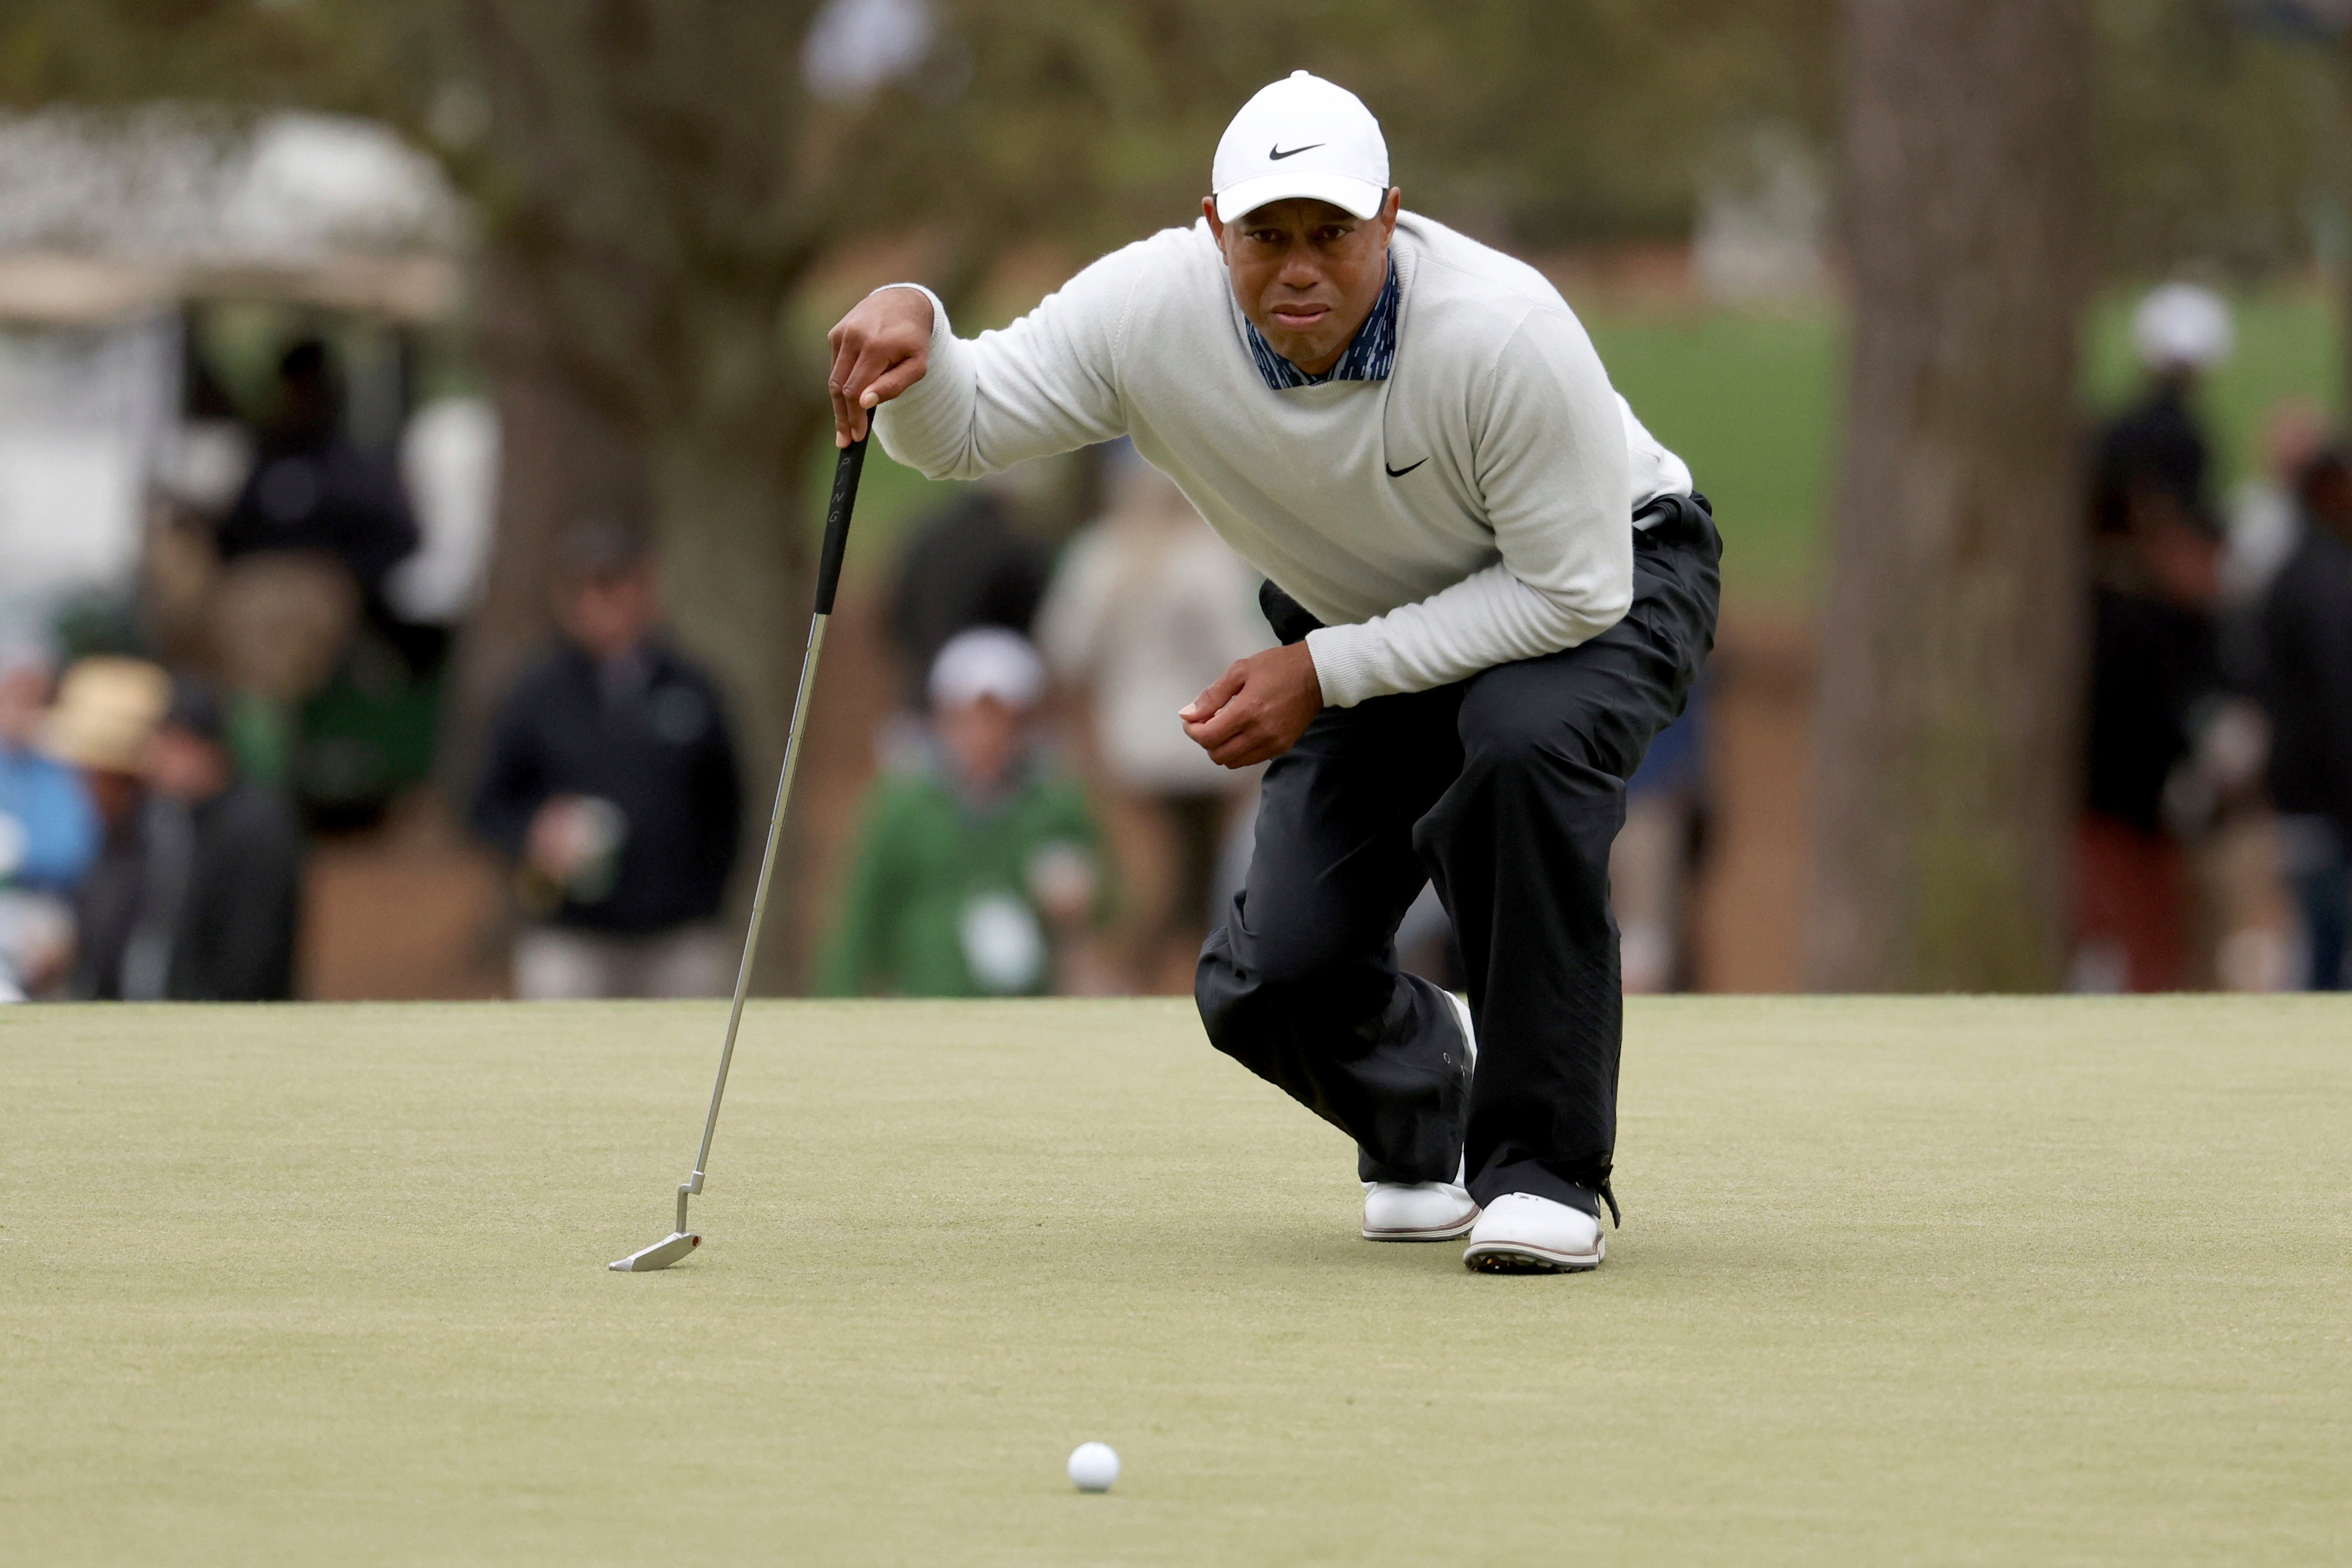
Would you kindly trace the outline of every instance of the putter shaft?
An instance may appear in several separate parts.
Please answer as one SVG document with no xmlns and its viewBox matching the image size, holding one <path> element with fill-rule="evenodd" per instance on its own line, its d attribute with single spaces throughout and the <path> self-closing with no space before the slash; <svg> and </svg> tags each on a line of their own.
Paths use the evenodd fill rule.
<svg viewBox="0 0 2352 1568">
<path fill-rule="evenodd" d="M 804 733 L 804 721 L 829 619 L 829 611 L 813 614 L 776 796 L 720 1054 L 701 1140 L 689 1178 L 677 1189 L 677 1232 L 686 1233 L 688 1198 L 701 1192 L 751 974 Z"/>
<path fill-rule="evenodd" d="M 866 444 L 862 437 L 840 451 L 818 569 L 814 606 L 787 737 L 785 750 L 724 1037 L 700 1144 L 689 1176 L 677 1187 L 676 1228 L 669 1238 L 610 1265 L 617 1271 L 648 1271 L 666 1268 L 689 1253 L 701 1239 L 688 1230 L 688 1203 L 702 1189 L 781 845 L 782 832 L 797 768 L 810 701 L 827 625 L 834 604 Z"/>
</svg>

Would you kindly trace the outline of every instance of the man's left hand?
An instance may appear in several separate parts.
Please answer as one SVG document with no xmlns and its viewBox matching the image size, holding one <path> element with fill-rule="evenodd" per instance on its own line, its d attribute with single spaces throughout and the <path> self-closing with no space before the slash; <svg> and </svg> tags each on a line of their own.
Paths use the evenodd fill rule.
<svg viewBox="0 0 2352 1568">
<path fill-rule="evenodd" d="M 1325 704 L 1312 658 L 1304 642 L 1270 649 L 1236 662 L 1180 714 L 1186 733 L 1221 766 L 1236 769 L 1267 760 L 1290 749 Z"/>
</svg>

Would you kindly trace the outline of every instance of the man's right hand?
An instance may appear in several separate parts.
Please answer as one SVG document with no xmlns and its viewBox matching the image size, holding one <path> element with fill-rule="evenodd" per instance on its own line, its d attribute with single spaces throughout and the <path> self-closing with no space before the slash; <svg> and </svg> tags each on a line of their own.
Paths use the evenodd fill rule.
<svg viewBox="0 0 2352 1568">
<path fill-rule="evenodd" d="M 828 384 L 836 423 L 836 447 L 845 447 L 867 434 L 871 410 L 915 384 L 926 373 L 934 312 L 929 297 L 911 287 L 887 287 L 867 296 L 841 319 L 827 336 L 834 353 Z"/>
</svg>

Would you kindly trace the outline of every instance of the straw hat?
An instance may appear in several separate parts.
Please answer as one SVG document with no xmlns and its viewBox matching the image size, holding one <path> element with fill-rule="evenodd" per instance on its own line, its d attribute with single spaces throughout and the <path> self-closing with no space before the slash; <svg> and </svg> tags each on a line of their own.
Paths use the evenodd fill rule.
<svg viewBox="0 0 2352 1568">
<path fill-rule="evenodd" d="M 135 772 L 141 768 L 145 744 L 170 705 L 173 686 L 164 670 L 147 661 L 118 656 L 92 656 L 79 660 L 67 670 L 43 730 L 43 749 L 60 761 L 96 771 Z"/>
</svg>

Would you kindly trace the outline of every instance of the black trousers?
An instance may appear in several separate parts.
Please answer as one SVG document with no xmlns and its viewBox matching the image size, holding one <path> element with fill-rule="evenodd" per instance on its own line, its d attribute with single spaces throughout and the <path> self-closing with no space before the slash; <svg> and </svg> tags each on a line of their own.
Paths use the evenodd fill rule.
<svg viewBox="0 0 2352 1568">
<path fill-rule="evenodd" d="M 1573 650 L 1490 668 L 1448 686 L 1323 710 L 1294 747 L 1267 767 L 1247 883 L 1200 956 L 1195 998 L 1212 1042 L 1356 1140 L 1362 1180 L 1452 1180 L 1461 1161 L 1478 1202 L 1524 1191 L 1599 1212 L 1612 1170 L 1622 1014 L 1617 929 L 1609 906 L 1608 860 L 1624 812 L 1624 785 L 1656 733 L 1678 716 L 1717 628 L 1720 541 L 1703 497 L 1666 497 L 1662 518 L 1636 536 L 1634 601 L 1618 626 Z M 1463 1063 L 1451 1003 L 1430 983 L 1399 970 L 1392 936 L 1424 879 L 1433 880 L 1452 917 L 1465 965 L 1479 1049 L 1475 1081 Z M 1262 598 L 1278 637 L 1295 643 L 1317 623 L 1272 584 Z"/>
</svg>

